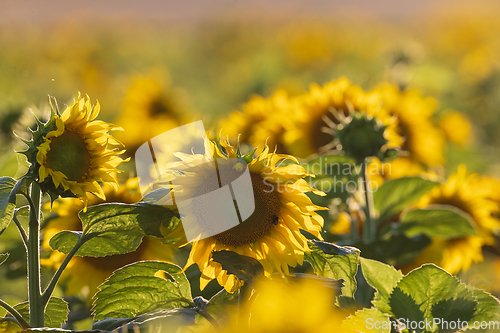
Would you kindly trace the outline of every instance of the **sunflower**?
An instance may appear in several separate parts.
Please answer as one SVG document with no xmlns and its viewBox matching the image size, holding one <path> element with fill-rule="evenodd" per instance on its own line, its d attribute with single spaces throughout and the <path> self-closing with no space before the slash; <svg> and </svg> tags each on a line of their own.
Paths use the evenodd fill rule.
<svg viewBox="0 0 500 333">
<path fill-rule="evenodd" d="M 402 92 L 396 86 L 389 84 L 381 84 L 372 91 L 383 99 L 384 106 L 389 114 L 397 117 L 399 121 L 397 129 L 398 134 L 404 138 L 402 149 L 409 153 L 409 160 L 415 164 L 415 168 L 422 164 L 426 166 L 438 166 L 444 163 L 443 151 L 445 142 L 444 136 L 440 129 L 433 124 L 433 115 L 435 114 L 437 102 L 431 98 L 423 98 L 417 90 L 409 90 Z"/>
<path fill-rule="evenodd" d="M 125 99 L 123 112 L 116 122 L 125 130 L 117 136 L 128 148 L 127 153 L 133 154 L 140 145 L 157 135 L 181 125 L 185 119 L 184 115 L 188 109 L 185 100 L 184 91 L 178 88 L 170 87 L 168 81 L 162 77 L 150 76 L 152 77 L 139 77 L 134 80 L 128 89 Z"/>
<path fill-rule="evenodd" d="M 427 177 L 430 180 L 437 180 L 438 178 L 437 174 L 431 170 L 426 170 L 422 164 L 416 162 L 409 156 L 401 156 L 393 161 L 382 163 L 378 158 L 374 158 L 368 167 L 368 172 L 370 176 L 370 181 L 375 183 L 377 186 L 381 186 L 386 179 L 395 179 L 404 177 L 423 176 Z"/>
<path fill-rule="evenodd" d="M 472 135 L 472 126 L 470 121 L 462 114 L 456 111 L 446 110 L 441 116 L 439 120 L 439 125 L 445 134 L 447 139 L 451 142 L 456 144 L 462 146 L 467 143 L 471 139 Z"/>
<path fill-rule="evenodd" d="M 252 159 L 248 154 L 248 170 L 250 174 L 255 202 L 255 208 L 251 216 L 235 227 L 207 238 L 194 240 L 185 269 L 196 262 L 201 272 L 200 285 L 202 290 L 214 278 L 229 292 L 234 292 L 244 283 L 223 269 L 220 264 L 212 260 L 212 252 L 226 250 L 257 259 L 263 265 L 266 276 L 276 271 L 282 274 L 289 274 L 289 267 L 303 264 L 304 253 L 309 251 L 306 239 L 299 231 L 302 229 L 321 239 L 321 231 L 323 224 L 323 218 L 315 212 L 324 208 L 314 205 L 305 193 L 311 191 L 319 195 L 324 195 L 321 191 L 313 190 L 303 178 L 309 175 L 304 168 L 295 163 L 280 167 L 279 163 L 287 159 L 297 162 L 293 156 L 270 153 L 269 148 L 265 147 L 257 158 Z M 239 157 L 236 151 L 227 143 L 221 141 L 220 146 L 207 141 L 205 155 L 193 155 L 177 154 L 184 162 L 194 166 L 189 171 L 173 175 L 173 196 L 178 200 L 179 195 L 185 194 L 191 196 L 219 189 L 219 183 L 207 174 L 206 163 L 199 163 L 217 158 L 219 170 L 224 167 L 223 160 L 235 159 Z M 240 164 L 223 171 L 228 174 L 241 172 Z"/>
<path fill-rule="evenodd" d="M 297 281 L 289 281 L 276 277 L 269 279 L 261 279 L 257 281 L 252 299 L 244 303 L 240 311 L 233 311 L 234 315 L 226 326 L 222 326 L 222 332 L 250 332 L 254 333 L 289 332 L 325 332 L 353 333 L 359 331 L 347 329 L 352 325 L 343 325 L 343 320 L 347 318 L 347 313 L 335 308 L 334 303 L 335 292 L 315 276 L 304 277 Z M 315 304 L 309 307 L 308 304 Z"/>
<path fill-rule="evenodd" d="M 320 153 L 334 148 L 331 143 L 335 140 L 333 126 L 339 122 L 334 115 L 334 111 L 348 115 L 353 111 L 363 112 L 370 116 L 374 117 L 387 127 L 384 135 L 388 141 L 387 147 L 399 147 L 404 143 L 397 131 L 397 120 L 386 112 L 381 106 L 382 102 L 378 94 L 365 92 L 358 86 L 353 85 L 344 77 L 321 86 L 315 84 L 311 85 L 308 93 L 296 97 L 299 108 L 298 114 L 293 119 L 291 126 L 284 136 L 287 151 L 299 157 L 304 158 L 316 153 Z"/>
<path fill-rule="evenodd" d="M 99 285 L 103 283 L 115 270 L 131 263 L 143 260 L 156 260 L 171 261 L 174 257 L 174 246 L 164 244 L 151 238 L 144 237 L 140 246 L 133 252 L 126 254 L 95 258 L 74 256 L 63 273 L 61 279 L 66 282 L 66 295 L 75 295 L 81 292 L 86 296 L 89 304 Z M 77 213 L 83 209 L 82 201 L 74 198 L 62 198 L 53 203 L 52 211 L 57 212 L 57 217 L 50 220 L 45 228 L 42 244 L 44 250 L 51 251 L 49 242 L 51 237 L 63 230 L 72 230 L 79 231 L 83 227 Z M 141 200 L 141 195 L 138 189 L 138 178 L 131 178 L 117 188 L 108 185 L 104 185 L 105 200 L 88 195 L 88 202 L 89 206 L 105 203 L 115 202 L 132 204 Z M 59 267 L 66 255 L 57 251 L 52 251 L 50 257 L 41 261 L 42 265 L 55 269 Z"/>
<path fill-rule="evenodd" d="M 124 152 L 122 144 L 107 132 L 121 128 L 96 119 L 101 108 L 98 102 L 93 107 L 89 97 L 83 98 L 79 95 L 77 101 L 65 109 L 61 116 L 53 115 L 53 119 L 56 128 L 45 135 L 41 144 L 37 146 L 36 160 L 39 166 L 38 170 L 39 182 L 43 184 L 51 181 L 56 189 L 61 187 L 65 191 L 70 191 L 86 202 L 87 200 L 86 192 L 92 193 L 103 200 L 105 196 L 99 182 L 117 187 L 116 173 L 119 172 L 116 167 L 125 160 L 117 156 Z"/>
<path fill-rule="evenodd" d="M 490 245 L 494 243 L 494 235 L 500 232 L 500 220 L 498 216 L 499 204 L 494 200 L 495 190 L 480 185 L 490 180 L 476 174 L 468 174 L 465 166 L 461 165 L 456 173 L 449 176 L 447 182 L 434 188 L 417 202 L 416 206 L 422 208 L 431 205 L 450 205 L 458 208 L 470 215 L 477 228 L 478 235 L 448 240 L 434 239 L 431 245 L 411 267 L 418 267 L 419 263 L 434 262 L 453 274 L 461 270 L 467 270 L 473 262 L 478 262 L 483 259 L 482 250 L 482 245 Z"/>
<path fill-rule="evenodd" d="M 256 95 L 254 96 L 243 106 L 242 111 L 234 111 L 225 119 L 220 122 L 221 133 L 226 136 L 231 140 L 239 139 L 240 142 L 249 144 L 255 147 L 264 142 L 279 153 L 284 153 L 285 149 L 283 140 L 283 136 L 290 118 L 294 116 L 297 110 L 295 101 L 283 90 L 277 90 L 270 98 L 266 98 Z"/>
</svg>

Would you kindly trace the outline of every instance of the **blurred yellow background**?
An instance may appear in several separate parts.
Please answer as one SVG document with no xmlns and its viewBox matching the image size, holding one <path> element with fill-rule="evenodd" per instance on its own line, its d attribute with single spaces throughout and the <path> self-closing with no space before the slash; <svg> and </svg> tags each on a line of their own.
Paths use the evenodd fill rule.
<svg viewBox="0 0 500 333">
<path fill-rule="evenodd" d="M 48 95 L 56 97 L 61 109 L 75 98 L 78 91 L 100 101 L 102 119 L 122 126 L 126 130 L 117 136 L 131 152 L 150 138 L 178 125 L 202 119 L 207 129 L 217 133 L 225 122 L 236 123 L 242 120 L 230 112 L 245 109 L 244 105 L 257 95 L 267 98 L 280 90 L 292 96 L 304 93 L 313 82 L 321 85 L 344 76 L 367 91 L 387 82 L 404 90 L 417 90 L 431 110 L 427 115 L 419 114 L 442 138 L 443 154 L 436 157 L 442 164 L 442 174 L 455 173 L 459 164 L 465 164 L 468 171 L 500 178 L 500 13 L 500 1 L 400 1 L 396 0 L 316 1 L 281 0 L 277 1 L 212 0 L 208 1 L 47 1 L 0 1 L 0 176 L 18 175 L 18 157 L 12 151 L 23 147 L 11 132 L 22 134 L 26 127 L 35 125 L 30 112 L 43 119 L 49 110 Z M 491 288 L 500 278 L 497 248 L 485 254 L 486 263 L 470 270 L 463 276 L 480 287 Z M 8 275 L 9 283 L 0 282 L 0 294 L 8 293 L 11 302 L 24 300 L 26 292 L 18 265 L 23 254 L 20 247 L 19 258 L 11 257 L 9 265 L 1 266 L 1 276 Z M 423 162 L 434 142 L 425 139 L 435 135 L 424 129 L 411 148 L 421 152 Z M 0 245 L 0 252 L 21 246 L 10 227 Z M 129 168 L 127 176 L 134 176 L 134 168 Z M 492 274 L 480 274 L 486 266 Z"/>
</svg>

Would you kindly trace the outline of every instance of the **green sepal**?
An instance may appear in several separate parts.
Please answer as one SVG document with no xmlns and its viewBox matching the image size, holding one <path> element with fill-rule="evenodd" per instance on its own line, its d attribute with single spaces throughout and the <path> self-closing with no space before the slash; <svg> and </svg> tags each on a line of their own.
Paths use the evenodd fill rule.
<svg viewBox="0 0 500 333">
<path fill-rule="evenodd" d="M 233 274 L 239 279 L 248 283 L 252 283 L 255 279 L 264 274 L 264 269 L 258 260 L 250 257 L 238 254 L 234 252 L 225 250 L 215 251 L 212 254 L 212 260 L 221 264 L 223 270 L 226 270 L 229 274 Z"/>
<path fill-rule="evenodd" d="M 256 152 L 257 148 L 254 148 L 252 151 L 247 154 L 243 156 L 241 156 L 241 159 L 247 163 L 248 165 L 253 159 L 254 153 Z"/>
<path fill-rule="evenodd" d="M 390 148 L 383 151 L 379 152 L 378 156 L 377 156 L 381 162 L 385 162 L 386 163 L 391 162 L 400 157 L 401 152 L 400 148 Z"/>
<path fill-rule="evenodd" d="M 384 135 L 386 128 L 378 119 L 363 112 L 354 112 L 351 116 L 350 121 L 348 120 L 340 126 L 335 129 L 336 137 L 340 143 L 345 154 L 355 159 L 359 163 L 363 163 L 367 157 L 379 156 L 384 147 L 388 142 Z"/>
</svg>

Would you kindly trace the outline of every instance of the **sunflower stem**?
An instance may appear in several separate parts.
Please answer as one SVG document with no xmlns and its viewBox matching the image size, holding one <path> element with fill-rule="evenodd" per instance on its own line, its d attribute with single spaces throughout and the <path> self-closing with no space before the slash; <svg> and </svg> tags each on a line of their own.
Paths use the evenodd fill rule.
<svg viewBox="0 0 500 333">
<path fill-rule="evenodd" d="M 20 234 L 24 245 L 27 251 L 28 248 L 28 237 L 25 231 L 25 230 L 17 218 L 17 214 L 19 210 L 20 209 L 16 209 L 12 218 L 18 229 Z"/>
<path fill-rule="evenodd" d="M 220 327 L 216 320 L 207 312 L 203 309 L 198 309 L 198 311 L 197 312 L 207 320 L 213 327 L 217 332 L 220 330 Z"/>
<path fill-rule="evenodd" d="M 41 192 L 40 185 L 36 182 L 32 182 L 30 199 L 29 236 L 27 245 L 28 257 L 28 286 L 30 318 L 30 325 L 33 327 L 44 327 L 44 307 L 41 295 L 40 260 L 40 219 L 41 197 Z"/>
<path fill-rule="evenodd" d="M 354 216 L 355 215 L 351 216 L 351 226 L 350 224 L 351 239 L 354 241 L 358 241 L 359 239 L 358 221 L 356 217 Z"/>
<path fill-rule="evenodd" d="M 363 230 L 363 234 L 364 240 L 368 242 L 372 242 L 375 238 L 376 232 L 376 220 L 374 217 L 374 211 L 373 194 L 369 188 L 369 184 L 368 163 L 366 158 L 363 164 L 362 162 L 362 171 L 361 180 L 363 184 L 363 188 L 365 199 L 365 214 L 366 218 Z"/>
<path fill-rule="evenodd" d="M 29 328 L 30 328 L 29 324 L 27 323 L 20 313 L 4 301 L 0 299 L 0 306 L 2 307 L 10 313 L 16 320 L 19 325 L 23 330 Z M 8 319 L 6 318 L 2 318 L 2 320 Z"/>
<path fill-rule="evenodd" d="M 81 246 L 84 243 L 79 240 L 72 250 L 68 253 L 64 260 L 52 278 L 49 284 L 45 290 L 42 295 L 42 302 L 43 306 L 46 306 L 56 286 L 58 281 L 64 270 L 72 258 Z"/>
<path fill-rule="evenodd" d="M 240 287 L 238 297 L 238 305 L 240 312 L 246 300 L 248 292 L 247 290 L 248 288 L 247 282 L 246 282 Z"/>
<path fill-rule="evenodd" d="M 248 295 L 250 291 L 251 287 L 249 286 L 247 282 L 246 283 L 245 281 L 238 291 L 238 304 L 237 306 L 238 310 L 238 314 L 239 314 L 237 319 L 238 321 L 238 326 L 244 327 L 248 327 L 249 323 L 249 317 L 248 319 L 245 323 L 239 322 L 244 318 L 241 315 L 243 311 L 245 304 L 248 299 Z"/>
</svg>

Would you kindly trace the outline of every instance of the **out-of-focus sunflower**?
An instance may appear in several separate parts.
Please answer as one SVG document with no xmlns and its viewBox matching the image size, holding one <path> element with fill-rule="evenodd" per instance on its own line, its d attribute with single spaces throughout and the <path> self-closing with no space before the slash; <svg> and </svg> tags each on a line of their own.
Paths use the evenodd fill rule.
<svg viewBox="0 0 500 333">
<path fill-rule="evenodd" d="M 235 111 L 230 114 L 227 119 L 222 120 L 219 127 L 223 136 L 233 140 L 238 138 L 241 143 L 249 143 L 251 146 L 256 147 L 265 142 L 274 150 L 276 148 L 277 153 L 284 153 L 283 134 L 286 129 L 286 125 L 297 110 L 294 106 L 294 102 L 284 90 L 277 90 L 271 98 L 266 98 L 256 95 L 254 96 L 243 106 L 242 111 Z"/>
<path fill-rule="evenodd" d="M 472 134 L 472 126 L 470 121 L 462 114 L 456 111 L 448 110 L 447 109 L 439 119 L 439 126 L 443 131 L 449 141 L 458 145 L 463 145 L 470 141 Z"/>
<path fill-rule="evenodd" d="M 368 167 L 368 172 L 370 176 L 370 181 L 376 183 L 377 186 L 381 186 L 386 179 L 395 179 L 403 177 L 420 176 L 424 176 L 432 180 L 437 180 L 438 178 L 437 174 L 431 170 L 427 171 L 420 163 L 416 163 L 410 156 L 401 156 L 393 161 L 382 163 L 378 158 L 374 158 Z"/>
<path fill-rule="evenodd" d="M 255 203 L 255 209 L 251 216 L 235 227 L 211 237 L 194 240 L 185 269 L 196 262 L 201 272 L 200 285 L 202 290 L 214 278 L 229 292 L 235 292 L 244 283 L 232 275 L 228 274 L 219 263 L 212 260 L 212 252 L 226 250 L 257 259 L 263 265 L 266 276 L 276 271 L 282 274 L 289 274 L 289 267 L 303 264 L 304 253 L 309 251 L 306 239 L 299 231 L 302 229 L 321 239 L 321 231 L 323 224 L 323 218 L 315 212 L 326 208 L 314 205 L 305 193 L 310 191 L 323 196 L 322 192 L 312 189 L 303 178 L 308 175 L 304 168 L 296 164 L 279 167 L 279 163 L 287 159 L 298 162 L 293 156 L 269 153 L 269 148 L 265 147 L 258 157 L 249 161 L 248 168 L 251 178 Z M 207 142 L 205 155 L 177 155 L 185 162 L 194 165 L 190 171 L 176 176 L 172 194 L 177 198 L 176 193 L 203 193 L 220 188 L 216 178 L 212 181 L 207 180 L 206 164 L 194 163 L 193 162 L 216 158 L 221 159 L 238 158 L 237 152 L 225 142 L 221 142 L 222 150 L 214 142 Z M 234 167 L 229 172 L 236 172 Z M 218 162 L 219 168 L 222 162 Z"/>
<path fill-rule="evenodd" d="M 46 182 L 51 181 L 56 189 L 61 187 L 66 191 L 70 191 L 86 202 L 87 198 L 86 192 L 90 192 L 104 200 L 105 196 L 99 182 L 117 187 L 117 166 L 125 160 L 117 156 L 124 152 L 123 145 L 107 132 L 120 128 L 99 120 L 95 120 L 101 108 L 98 102 L 93 107 L 89 97 L 83 98 L 79 95 L 77 101 L 65 109 L 61 116 L 53 115 L 53 121 L 55 121 L 55 129 L 47 133 L 43 138 L 43 143 L 37 146 L 36 160 L 39 164 L 38 175 L 43 189 Z"/>
<path fill-rule="evenodd" d="M 465 166 L 461 165 L 456 173 L 449 176 L 447 182 L 434 188 L 417 202 L 416 206 L 420 208 L 435 204 L 450 205 L 458 208 L 470 215 L 477 228 L 478 235 L 448 240 L 434 239 L 432 244 L 411 266 L 416 267 L 425 262 L 433 262 L 439 265 L 449 272 L 454 274 L 462 270 L 467 270 L 473 262 L 478 262 L 482 260 L 482 245 L 492 245 L 494 241 L 493 235 L 500 231 L 500 219 L 497 215 L 499 210 L 498 202 L 493 201 L 494 191 L 480 185 L 487 179 L 476 174 L 467 174 Z"/>
<path fill-rule="evenodd" d="M 152 238 L 144 237 L 143 241 L 136 251 L 126 254 L 95 258 L 74 256 L 61 276 L 62 281 L 66 281 L 66 295 L 74 295 L 82 292 L 90 303 L 93 296 L 97 291 L 97 287 L 117 269 L 134 262 L 144 260 L 157 260 L 172 261 L 174 257 L 175 246 L 171 245 L 166 245 Z M 52 210 L 57 212 L 57 218 L 51 219 L 43 230 L 44 234 L 42 246 L 47 252 L 51 250 L 49 243 L 51 237 L 63 230 L 72 230 L 79 231 L 83 227 L 77 213 L 83 208 L 82 202 L 73 198 L 62 198 L 54 202 Z M 138 178 L 130 178 L 116 189 L 108 185 L 104 185 L 105 201 L 88 194 L 89 207 L 106 202 L 131 203 L 137 202 L 142 198 L 138 188 Z M 56 269 L 60 266 L 66 255 L 58 251 L 52 251 L 49 258 L 41 260 L 42 265 Z"/>
<path fill-rule="evenodd" d="M 401 92 L 398 87 L 387 83 L 380 85 L 374 89 L 374 93 L 379 94 L 383 100 L 384 106 L 390 115 L 398 116 L 399 122 L 397 132 L 403 137 L 404 141 L 402 149 L 408 152 L 410 161 L 428 166 L 438 166 L 444 163 L 443 151 L 445 140 L 442 132 L 433 123 L 432 117 L 436 110 L 436 106 L 437 102 L 431 98 L 423 98 L 417 90 L 409 90 Z"/>
<path fill-rule="evenodd" d="M 331 234 L 346 234 L 350 232 L 352 219 L 348 212 L 340 212 L 338 215 L 337 221 L 334 222 L 331 226 L 329 230 Z"/>
<path fill-rule="evenodd" d="M 334 140 L 334 125 L 340 123 L 332 113 L 336 112 L 343 113 L 346 117 L 352 111 L 363 112 L 378 119 L 387 128 L 384 135 L 388 141 L 387 147 L 399 147 L 404 143 L 397 131 L 397 119 L 388 114 L 382 107 L 382 102 L 378 94 L 365 92 L 358 86 L 353 85 L 344 77 L 321 86 L 315 84 L 311 85 L 309 92 L 296 97 L 300 105 L 298 115 L 294 117 L 291 127 L 284 136 L 287 151 L 296 156 L 304 158 L 316 153 L 320 153 L 335 148 L 332 144 Z"/>
<path fill-rule="evenodd" d="M 320 281 L 315 281 L 316 277 L 304 278 L 298 281 L 288 281 L 278 278 L 259 280 L 255 286 L 255 293 L 251 300 L 245 303 L 240 312 L 234 311 L 235 315 L 227 326 L 222 328 L 222 332 L 254 332 L 258 333 L 285 332 L 338 332 L 342 333 L 351 332 L 358 332 L 342 327 L 343 321 L 347 315 L 333 306 L 335 294 L 333 290 Z M 307 306 L 312 303 L 315 306 Z"/>
<path fill-rule="evenodd" d="M 479 84 L 483 82 L 493 75 L 496 70 L 498 70 L 498 50 L 490 44 L 486 43 L 468 51 L 463 58 L 459 68 L 459 72 L 466 83 L 474 84 Z"/>
<path fill-rule="evenodd" d="M 132 154 L 143 143 L 157 135 L 181 125 L 186 116 L 185 115 L 188 109 L 183 90 L 178 88 L 172 88 L 164 77 L 159 75 L 150 77 L 139 77 L 134 80 L 128 90 L 125 98 L 123 112 L 116 122 L 125 130 L 117 136 L 126 146 L 128 154 Z"/>
</svg>

